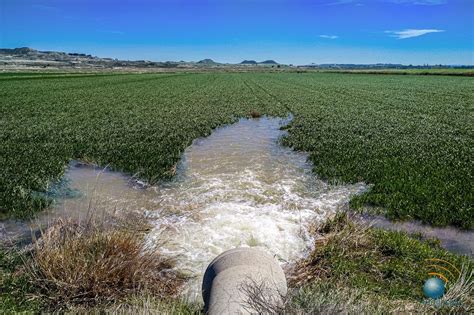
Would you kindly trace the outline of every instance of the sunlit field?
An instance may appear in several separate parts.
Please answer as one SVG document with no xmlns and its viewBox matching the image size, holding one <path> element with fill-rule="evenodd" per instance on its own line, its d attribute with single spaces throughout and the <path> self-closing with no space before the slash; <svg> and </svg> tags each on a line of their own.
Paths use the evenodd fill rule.
<svg viewBox="0 0 474 315">
<path fill-rule="evenodd" d="M 0 200 L 2 217 L 25 217 L 48 206 L 50 201 L 46 193 L 50 185 L 61 178 L 70 160 L 77 159 L 125 172 L 151 184 L 170 179 L 183 152 L 195 138 L 209 135 L 215 127 L 234 122 L 240 117 L 249 117 L 253 111 L 264 115 L 286 117 L 291 113 L 294 118 L 287 128 L 288 134 L 283 140 L 283 145 L 310 153 L 316 176 L 334 183 L 366 182 L 371 187 L 367 193 L 352 199 L 351 208 L 386 214 L 395 219 L 417 219 L 435 225 L 452 225 L 466 229 L 472 228 L 474 220 L 472 185 L 473 110 L 474 88 L 471 77 L 378 75 L 320 73 L 288 73 L 124 74 L 47 74 L 35 73 L 19 75 L 12 73 L 0 75 L 0 89 L 2 166 Z"/>
<path fill-rule="evenodd" d="M 210 315 L 225 314 L 474 314 L 474 117 L 473 0 L 329 0 L 307 1 L 192 0 L 80 1 L 0 0 L 0 289 L 0 314 L 25 313 Z"/>
</svg>

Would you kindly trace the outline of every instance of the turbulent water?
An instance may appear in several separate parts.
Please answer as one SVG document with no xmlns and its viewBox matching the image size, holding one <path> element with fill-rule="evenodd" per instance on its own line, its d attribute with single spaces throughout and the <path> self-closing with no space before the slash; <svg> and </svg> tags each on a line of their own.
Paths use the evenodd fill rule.
<svg viewBox="0 0 474 315">
<path fill-rule="evenodd" d="M 147 237 L 147 241 L 160 246 L 161 251 L 177 258 L 177 268 L 195 276 L 191 281 L 186 293 L 192 300 L 200 295 L 200 278 L 208 264 L 215 256 L 228 249 L 240 246 L 254 246 L 259 247 L 274 255 L 283 263 L 302 257 L 311 248 L 312 242 L 307 225 L 322 220 L 342 207 L 346 206 L 351 195 L 365 191 L 368 187 L 363 184 L 332 186 L 318 179 L 314 174 L 306 154 L 281 146 L 278 141 L 285 133 L 279 129 L 288 120 L 265 118 L 255 119 L 241 119 L 238 123 L 217 129 L 208 137 L 195 140 L 185 152 L 177 169 L 177 175 L 173 181 L 144 189 L 130 178 L 120 173 L 89 166 L 76 162 L 71 163 L 63 181 L 54 190 L 57 201 L 52 208 L 41 213 L 32 224 L 15 221 L 0 221 L 0 239 L 13 238 L 17 235 L 31 235 L 31 231 L 59 217 L 81 218 L 86 216 L 89 209 L 100 209 L 106 211 L 141 211 L 145 213 L 154 227 Z M 386 228 L 413 232 L 420 231 L 430 236 L 441 237 L 441 243 L 447 248 L 471 256 L 474 233 L 446 229 L 430 229 L 420 226 L 397 224 L 378 218 L 374 224 Z M 363 218 L 365 222 L 374 220 Z"/>
<path fill-rule="evenodd" d="M 217 129 L 208 137 L 195 140 L 185 152 L 179 165 L 175 179 L 167 183 L 145 189 L 123 174 L 72 162 L 61 185 L 54 187 L 54 194 L 58 200 L 51 209 L 45 211 L 31 224 L 11 220 L 0 222 L 0 239 L 13 238 L 17 235 L 27 236 L 39 226 L 46 226 L 48 222 L 59 217 L 81 218 L 86 216 L 89 209 L 101 209 L 106 213 L 112 211 L 141 211 L 145 213 L 154 227 L 147 237 L 147 241 L 160 246 L 161 252 L 177 257 L 177 268 L 195 276 L 190 282 L 186 293 L 191 299 L 199 298 L 201 277 L 210 261 L 224 250 L 240 246 L 257 246 L 275 255 L 283 264 L 304 256 L 313 244 L 307 225 L 320 221 L 347 204 L 351 195 L 363 192 L 368 187 L 363 184 L 332 186 L 318 179 L 314 174 L 306 154 L 281 146 L 278 141 L 285 133 L 279 129 L 288 120 L 265 118 L 255 119 L 241 119 L 238 123 Z M 474 233 L 458 231 L 452 228 L 433 228 L 414 223 L 393 223 L 379 217 L 375 218 L 365 216 L 360 219 L 383 228 L 422 233 L 429 237 L 437 236 L 445 248 L 473 256 Z"/>
<path fill-rule="evenodd" d="M 191 297 L 198 295 L 201 275 L 210 261 L 217 255 L 228 249 L 240 246 L 256 246 L 264 249 L 277 257 L 282 263 L 301 257 L 313 244 L 307 231 L 308 224 L 322 219 L 347 204 L 350 196 L 366 189 L 364 184 L 341 186 L 331 186 L 318 179 L 312 172 L 312 166 L 307 160 L 307 155 L 279 145 L 278 140 L 285 133 L 279 128 L 288 121 L 281 119 L 262 118 L 258 119 L 241 119 L 238 123 L 217 129 L 208 137 L 196 140 L 185 152 L 177 170 L 177 176 L 173 181 L 145 189 L 141 189 L 131 183 L 130 179 L 117 172 L 105 171 L 78 163 L 72 163 L 66 174 L 69 192 L 79 191 L 82 196 L 74 198 L 63 198 L 37 219 L 39 226 L 59 216 L 84 216 L 92 199 L 92 208 L 111 210 L 143 210 L 150 219 L 154 227 L 146 240 L 163 246 L 162 251 L 178 258 L 178 268 L 196 276 L 191 282 L 188 293 Z M 10 221 L 4 223 L 3 231 L 25 231 L 25 225 Z"/>
<path fill-rule="evenodd" d="M 29 224 L 12 220 L 0 222 L 0 240 L 30 235 L 32 231 L 59 217 L 81 218 L 86 216 L 90 209 L 101 209 L 106 213 L 112 211 L 140 211 L 145 212 L 153 227 L 146 241 L 160 246 L 161 252 L 177 258 L 177 268 L 193 276 L 186 293 L 190 299 L 199 298 L 201 277 L 208 264 L 215 256 L 228 249 L 240 246 L 256 246 L 268 251 L 284 263 L 304 256 L 313 245 L 308 229 L 309 224 L 320 221 L 347 204 L 351 195 L 363 192 L 368 187 L 363 184 L 332 186 L 318 179 L 314 174 L 306 154 L 281 146 L 278 141 L 285 133 L 279 129 L 288 120 L 265 118 L 255 119 L 242 119 L 236 124 L 216 129 L 209 137 L 198 139 L 185 151 L 178 167 L 175 179 L 167 183 L 145 189 L 123 174 L 85 165 L 77 162 L 71 163 L 63 181 L 53 189 L 57 200 L 52 208 L 41 213 L 35 221 Z M 413 223 L 392 223 L 382 218 L 361 217 L 363 221 L 385 228 L 422 233 L 440 238 L 442 245 L 451 250 L 472 256 L 474 239 L 474 233 L 445 228 L 436 229 Z"/>
<path fill-rule="evenodd" d="M 312 244 L 307 228 L 308 224 L 324 218 L 346 204 L 351 195 L 366 190 L 366 185 L 360 184 L 343 186 L 330 186 L 315 177 L 312 171 L 312 165 L 307 162 L 307 155 L 279 145 L 278 140 L 283 134 L 280 128 L 284 121 L 277 119 L 260 118 L 255 120 L 242 119 L 239 123 L 215 130 L 209 137 L 197 140 L 186 150 L 175 181 L 165 186 L 154 187 L 156 194 L 156 207 L 149 210 L 156 227 L 150 235 L 151 241 L 158 239 L 167 239 L 166 249 L 168 253 L 179 256 L 179 268 L 188 270 L 195 275 L 201 275 L 208 264 L 215 256 L 228 249 L 240 246 L 258 246 L 273 254 L 283 262 L 300 257 Z M 199 281 L 195 281 L 191 288 L 192 293 L 198 292 Z"/>
</svg>

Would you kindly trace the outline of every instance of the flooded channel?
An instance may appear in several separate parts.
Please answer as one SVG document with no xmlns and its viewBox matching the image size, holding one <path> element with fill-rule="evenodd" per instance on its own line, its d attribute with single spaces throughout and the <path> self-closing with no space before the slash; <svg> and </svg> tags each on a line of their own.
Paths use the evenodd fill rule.
<svg viewBox="0 0 474 315">
<path fill-rule="evenodd" d="M 197 139 L 186 150 L 177 168 L 177 174 L 172 181 L 143 189 L 123 174 L 85 165 L 78 162 L 72 162 L 65 176 L 66 190 L 50 210 L 41 213 L 35 222 L 36 226 L 43 226 L 58 217 L 84 217 L 89 209 L 100 209 L 106 211 L 140 211 L 146 214 L 154 228 L 147 236 L 147 242 L 161 245 L 161 252 L 177 258 L 177 268 L 186 272 L 193 277 L 186 293 L 191 299 L 200 296 L 200 277 L 211 260 L 225 250 L 240 246 L 259 247 L 274 255 L 283 263 L 302 257 L 311 247 L 313 243 L 308 231 L 308 225 L 326 218 L 342 207 L 346 207 L 351 196 L 365 191 L 368 187 L 362 183 L 351 185 L 330 185 L 318 179 L 312 171 L 312 165 L 307 159 L 307 154 L 294 151 L 279 144 L 279 140 L 285 133 L 279 128 L 289 120 L 270 118 L 242 119 L 237 123 L 217 129 L 208 137 Z M 30 225 L 21 222 L 5 221 L 0 223 L 0 238 L 30 233 Z"/>
<path fill-rule="evenodd" d="M 151 240 L 166 239 L 168 243 L 166 250 L 172 255 L 180 255 L 179 267 L 195 274 L 202 274 L 210 261 L 225 250 L 239 246 L 259 246 L 274 255 L 282 262 L 290 261 L 300 257 L 313 243 L 307 231 L 308 223 L 325 218 L 347 204 L 351 195 L 363 192 L 367 187 L 363 184 L 340 186 L 331 186 L 320 180 L 312 172 L 312 166 L 307 160 L 307 154 L 294 151 L 279 144 L 278 140 L 285 133 L 279 129 L 286 121 L 278 119 L 259 118 L 254 120 L 242 119 L 236 124 L 215 130 L 209 137 L 197 140 L 185 151 L 175 182 L 155 188 L 157 205 L 152 213 L 156 228 L 150 235 Z M 191 287 L 191 293 L 199 293 L 199 276 Z"/>
<path fill-rule="evenodd" d="M 60 198 L 49 211 L 42 212 L 35 223 L 42 225 L 60 216 L 80 217 L 85 215 L 89 207 L 111 211 L 137 210 L 145 212 L 154 227 L 146 241 L 161 244 L 166 241 L 161 251 L 178 258 L 178 268 L 194 276 L 188 294 L 199 295 L 199 277 L 213 258 L 225 250 L 239 246 L 259 246 L 274 255 L 283 263 L 301 257 L 313 244 L 307 231 L 308 223 L 325 218 L 347 204 L 351 195 L 363 192 L 367 187 L 363 184 L 332 186 L 318 179 L 312 172 L 312 165 L 307 160 L 307 154 L 294 151 L 280 145 L 278 141 L 285 133 L 279 128 L 289 121 L 282 119 L 260 118 L 256 119 L 241 119 L 238 123 L 216 129 L 209 137 L 197 139 L 184 153 L 174 180 L 163 184 L 142 189 L 131 183 L 130 178 L 119 173 L 83 165 L 76 162 L 71 164 L 65 176 L 70 191 L 78 193 L 76 197 Z M 23 233 L 29 232 L 29 228 L 25 223 L 1 222 L 0 229 L 4 234 Z"/>
</svg>

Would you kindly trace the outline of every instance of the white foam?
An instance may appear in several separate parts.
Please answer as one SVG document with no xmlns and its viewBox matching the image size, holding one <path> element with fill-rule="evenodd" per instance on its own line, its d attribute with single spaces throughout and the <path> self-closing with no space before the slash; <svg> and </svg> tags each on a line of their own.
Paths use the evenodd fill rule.
<svg viewBox="0 0 474 315">
<path fill-rule="evenodd" d="M 195 142 L 186 152 L 180 169 L 181 175 L 179 180 L 165 187 L 154 187 L 160 197 L 160 210 L 148 212 L 156 228 L 149 234 L 149 241 L 158 243 L 167 240 L 161 250 L 170 255 L 179 257 L 177 268 L 188 271 L 197 278 L 190 284 L 187 294 L 192 298 L 199 297 L 200 279 L 208 263 L 216 256 L 226 250 L 241 246 L 257 246 L 274 255 L 284 263 L 299 258 L 309 250 L 313 243 L 307 228 L 309 223 L 322 220 L 348 202 L 350 196 L 366 189 L 364 184 L 341 186 L 331 186 L 317 179 L 311 172 L 312 165 L 306 161 L 307 156 L 278 145 L 277 140 L 282 134 L 276 119 L 262 119 L 258 121 L 244 120 L 239 123 L 216 131 L 209 137 Z"/>
<path fill-rule="evenodd" d="M 215 130 L 209 137 L 196 140 L 185 152 L 176 177 L 173 181 L 145 189 L 139 189 L 130 184 L 130 179 L 117 172 L 104 171 L 97 182 L 96 178 L 100 169 L 72 166 L 65 175 L 70 178 L 72 187 L 85 193 L 82 198 L 67 199 L 58 204 L 46 215 L 54 217 L 66 214 L 71 216 L 81 213 L 80 209 L 88 210 L 88 203 L 91 199 L 102 209 L 113 210 L 144 210 L 154 227 L 147 237 L 147 242 L 159 247 L 161 252 L 177 258 L 177 267 L 196 277 L 190 282 L 186 293 L 191 299 L 200 297 L 200 282 L 204 271 L 210 261 L 223 251 L 240 246 L 257 246 L 274 255 L 283 263 L 302 257 L 311 247 L 313 243 L 307 229 L 309 224 L 320 221 L 347 204 L 350 196 L 366 189 L 364 184 L 332 186 L 318 179 L 312 172 L 312 164 L 307 162 L 307 155 L 279 145 L 277 140 L 284 133 L 279 130 L 282 120 L 262 118 L 257 120 L 243 120 L 233 125 Z"/>
</svg>

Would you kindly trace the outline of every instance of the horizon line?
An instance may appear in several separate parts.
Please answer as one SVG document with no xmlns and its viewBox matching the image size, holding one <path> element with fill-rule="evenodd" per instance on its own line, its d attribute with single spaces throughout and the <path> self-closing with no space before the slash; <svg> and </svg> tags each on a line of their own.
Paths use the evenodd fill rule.
<svg viewBox="0 0 474 315">
<path fill-rule="evenodd" d="M 260 61 L 250 58 L 245 58 L 238 62 L 219 62 L 212 58 L 205 58 L 197 60 L 161 60 L 139 59 L 123 59 L 107 56 L 106 57 L 97 55 L 93 55 L 89 53 L 78 52 L 76 51 L 72 52 L 53 50 L 42 50 L 26 46 L 21 47 L 0 47 L 0 50 L 7 49 L 29 49 L 41 52 L 52 52 L 70 54 L 81 54 L 103 59 L 107 58 L 110 59 L 114 59 L 120 61 L 136 62 L 141 61 L 161 63 L 172 62 L 180 63 L 181 62 L 196 63 L 205 60 L 211 60 L 217 64 L 228 65 L 236 65 L 240 64 L 244 61 L 256 61 L 258 64 L 266 61 L 273 61 L 280 65 L 309 66 L 343 65 L 359 65 L 363 66 L 378 65 L 397 65 L 407 67 L 431 67 L 435 66 L 454 67 L 474 67 L 474 63 L 468 64 L 459 63 L 459 64 L 426 63 L 422 64 L 416 64 L 410 63 L 410 64 L 387 62 L 358 63 L 344 62 L 345 63 L 337 62 L 329 62 L 321 63 L 313 62 L 300 64 L 292 63 L 280 63 L 271 58 Z"/>
</svg>

